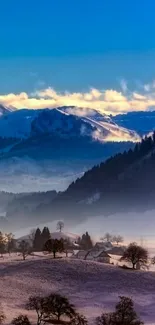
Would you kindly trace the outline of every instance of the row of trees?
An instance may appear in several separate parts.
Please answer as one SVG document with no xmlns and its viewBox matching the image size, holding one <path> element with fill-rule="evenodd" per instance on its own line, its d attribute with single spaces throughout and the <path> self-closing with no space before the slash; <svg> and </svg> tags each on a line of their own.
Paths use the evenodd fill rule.
<svg viewBox="0 0 155 325">
<path fill-rule="evenodd" d="M 100 241 L 107 242 L 116 243 L 118 245 L 119 243 L 123 243 L 124 242 L 124 238 L 120 235 L 113 235 L 107 232 L 104 236 L 100 238 L 102 240 Z"/>
<path fill-rule="evenodd" d="M 88 321 L 84 315 L 79 314 L 75 307 L 66 297 L 56 293 L 53 293 L 45 297 L 39 296 L 31 296 L 28 301 L 25 307 L 27 311 L 28 310 L 35 311 L 36 315 L 36 324 L 40 325 L 48 323 L 55 324 L 81 325 L 88 325 Z M 94 322 L 97 325 L 142 325 L 144 324 L 139 318 L 134 308 L 133 300 L 127 297 L 121 296 L 119 302 L 116 304 L 115 311 L 110 313 L 102 313 L 102 315 L 96 318 Z M 12 320 L 12 325 L 31 325 L 31 321 L 29 319 L 27 315 L 22 315 L 22 314 Z M 0 324 L 4 323 L 5 317 L 4 312 L 1 312 L 0 317 Z"/>
<path fill-rule="evenodd" d="M 42 231 L 38 227 L 36 230 L 32 230 L 30 235 L 29 237 L 31 241 L 32 247 L 34 251 L 42 251 L 46 242 L 51 238 L 51 235 L 48 227 L 44 227 Z M 56 228 L 60 233 L 61 233 L 64 228 L 64 222 L 62 221 L 58 221 Z"/>
<path fill-rule="evenodd" d="M 89 235 L 87 231 L 86 233 L 81 236 L 83 237 L 79 237 L 77 241 L 77 245 L 78 244 L 80 249 L 88 250 L 92 248 L 93 246 L 93 242 L 90 235 Z"/>
<path fill-rule="evenodd" d="M 48 227 L 44 227 L 42 231 L 41 232 L 40 228 L 37 228 L 35 232 L 35 230 L 31 232 L 30 236 L 32 239 L 31 243 L 33 251 L 42 251 L 45 244 L 51 237 L 50 232 Z"/>
</svg>

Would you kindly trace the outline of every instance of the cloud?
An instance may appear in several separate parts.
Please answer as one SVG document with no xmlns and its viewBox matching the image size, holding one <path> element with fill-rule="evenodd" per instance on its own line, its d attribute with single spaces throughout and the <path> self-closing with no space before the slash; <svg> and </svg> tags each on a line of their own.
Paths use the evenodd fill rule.
<svg viewBox="0 0 155 325">
<path fill-rule="evenodd" d="M 88 92 L 71 92 L 67 91 L 63 92 L 59 92 L 54 89 L 50 87 L 43 89 L 39 89 L 34 92 L 29 94 L 25 92 L 22 92 L 18 94 L 11 93 L 9 94 L 0 95 L 0 103 L 4 105 L 9 106 L 17 107 L 18 109 L 25 108 L 37 109 L 38 108 L 52 108 L 62 106 L 75 106 L 75 109 L 79 111 L 78 115 L 85 114 L 85 110 L 93 109 L 106 114 L 111 114 L 115 115 L 119 113 L 125 113 L 129 111 L 138 111 L 154 109 L 155 105 L 155 82 L 143 86 L 140 92 L 136 90 L 133 92 L 129 91 L 126 86 L 121 92 L 114 89 L 109 89 L 103 90 L 94 88 L 90 88 Z M 78 109 L 82 106 L 83 110 Z"/>
<path fill-rule="evenodd" d="M 143 85 L 145 86 L 143 87 L 146 92 L 151 92 L 154 88 L 155 90 L 155 80 L 151 81 L 153 82 Z"/>
<path fill-rule="evenodd" d="M 127 82 L 125 79 L 122 79 L 120 82 L 121 88 L 124 93 L 126 93 L 128 91 Z"/>
<path fill-rule="evenodd" d="M 136 100 L 143 100 L 141 101 L 145 100 L 143 101 L 147 100 L 147 97 L 138 93 L 134 92 L 133 94 L 133 98 Z"/>
</svg>

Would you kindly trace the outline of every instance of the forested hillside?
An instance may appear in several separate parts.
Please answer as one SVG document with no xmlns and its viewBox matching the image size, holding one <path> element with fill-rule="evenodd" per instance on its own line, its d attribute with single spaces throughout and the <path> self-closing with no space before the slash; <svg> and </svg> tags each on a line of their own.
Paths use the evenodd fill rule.
<svg viewBox="0 0 155 325">
<path fill-rule="evenodd" d="M 42 198 L 41 204 L 35 205 L 29 203 L 29 198 L 26 204 L 26 207 L 19 203 L 22 202 L 18 198 L 8 205 L 8 218 L 14 219 L 27 218 L 27 222 L 34 220 L 38 220 L 51 221 L 60 218 L 78 223 L 79 222 L 90 215 L 94 217 L 99 214 L 102 215 L 106 215 L 123 211 L 134 211 L 139 210 L 143 211 L 155 208 L 154 198 L 155 194 L 155 132 L 153 135 L 142 140 L 142 142 L 136 144 L 133 150 L 125 151 L 110 158 L 106 161 L 94 167 L 70 185 L 66 191 L 61 192 L 54 196 L 49 193 L 45 194 Z"/>
</svg>

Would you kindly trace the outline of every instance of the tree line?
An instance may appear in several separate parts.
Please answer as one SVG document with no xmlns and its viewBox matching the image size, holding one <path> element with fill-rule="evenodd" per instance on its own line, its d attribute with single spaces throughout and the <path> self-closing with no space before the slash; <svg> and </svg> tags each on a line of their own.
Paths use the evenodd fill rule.
<svg viewBox="0 0 155 325">
<path fill-rule="evenodd" d="M 57 293 L 52 293 L 47 296 L 30 296 L 24 308 L 28 311 L 34 311 L 36 315 L 36 325 L 53 324 L 76 325 L 88 325 L 88 321 L 86 317 L 78 312 L 75 306 L 70 302 L 68 298 L 64 296 Z M 134 304 L 132 299 L 124 296 L 120 296 L 119 301 L 116 305 L 114 311 L 109 313 L 104 312 L 99 316 L 94 319 L 94 324 L 99 325 L 145 325 L 139 318 L 134 308 Z M 30 325 L 32 324 L 30 320 L 26 314 L 21 314 L 12 320 L 11 325 Z M 0 324 L 3 324 L 6 318 L 4 313 L 1 308 L 0 317 Z"/>
<path fill-rule="evenodd" d="M 74 244 L 69 238 L 65 238 L 61 237 L 61 232 L 64 227 L 64 223 L 60 220 L 57 224 L 57 229 L 60 233 L 60 239 L 55 239 L 51 238 L 51 235 L 48 227 L 44 227 L 42 231 L 38 228 L 36 230 L 32 230 L 29 235 L 27 240 L 24 239 L 18 242 L 17 241 L 12 233 L 4 234 L 0 231 L 0 253 L 2 258 L 5 253 L 12 254 L 10 253 L 14 252 L 20 253 L 24 261 L 27 256 L 32 254 L 34 252 L 41 252 L 53 254 L 53 258 L 57 258 L 57 253 L 65 253 L 67 258 L 69 252 L 71 252 L 76 248 L 84 250 L 91 250 L 94 246 L 93 241 L 91 237 L 88 232 L 84 233 L 81 237 L 80 236 Z M 125 261 L 130 263 L 134 270 L 139 264 L 139 268 L 143 267 L 147 267 L 149 258 L 148 250 L 134 242 L 129 244 L 125 249 L 120 261 Z M 107 232 L 101 239 L 105 244 L 110 242 L 121 243 L 124 241 L 123 237 L 119 235 L 112 235 Z M 151 264 L 155 264 L 155 256 L 151 260 Z M 78 247 L 75 246 L 77 243 Z"/>
<path fill-rule="evenodd" d="M 71 183 L 66 192 L 67 194 L 73 191 L 72 195 L 79 190 L 82 190 L 81 194 L 83 194 L 83 190 L 85 189 L 89 189 L 94 188 L 97 184 L 97 188 L 104 188 L 108 181 L 112 178 L 117 178 L 117 175 L 123 172 L 128 166 L 141 158 L 148 153 L 154 148 L 155 148 L 155 133 L 154 131 L 153 136 L 145 137 L 141 142 L 136 144 L 134 148 L 135 149 L 130 149 L 127 151 L 122 152 L 124 153 L 119 153 L 109 158 L 104 162 L 96 166 L 95 166 L 90 170 L 86 171 L 83 177 L 78 179 L 72 183 Z"/>
</svg>

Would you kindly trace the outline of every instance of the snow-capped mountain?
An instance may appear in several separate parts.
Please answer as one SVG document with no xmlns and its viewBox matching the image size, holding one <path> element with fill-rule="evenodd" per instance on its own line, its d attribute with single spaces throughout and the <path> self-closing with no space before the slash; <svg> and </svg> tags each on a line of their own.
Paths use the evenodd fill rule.
<svg viewBox="0 0 155 325">
<path fill-rule="evenodd" d="M 62 107 L 54 109 L 22 109 L 18 110 L 13 108 L 9 109 L 3 107 L 3 113 L 0 118 L 0 189 L 7 191 L 20 192 L 25 191 L 40 190 L 44 191 L 52 189 L 63 190 L 74 180 L 95 164 L 100 162 L 106 159 L 110 156 L 127 149 L 131 146 L 133 142 L 140 139 L 136 132 L 117 125 L 111 118 L 94 110 L 71 107 Z"/>
<path fill-rule="evenodd" d="M 62 137 L 83 136 L 90 136 L 94 139 L 101 141 L 131 141 L 135 142 L 135 141 L 139 140 L 139 136 L 134 131 L 126 129 L 123 127 L 119 126 L 110 119 L 110 118 L 95 111 L 93 116 L 93 111 L 89 110 L 87 114 L 88 115 L 80 114 L 84 116 L 78 116 L 74 108 L 70 109 L 58 108 L 60 109 L 40 109 L 36 110 L 24 109 L 13 111 L 7 114 L 3 114 L 0 118 L 0 137 L 22 139 L 30 137 L 36 137 L 45 134 L 51 134 L 58 135 Z M 70 110 L 73 114 L 69 114 Z"/>
<path fill-rule="evenodd" d="M 0 116 L 7 114 L 10 112 L 17 110 L 15 109 L 17 108 L 12 107 L 8 107 L 1 104 L 0 105 Z"/>
<path fill-rule="evenodd" d="M 71 106 L 72 107 L 60 107 L 59 110 L 64 112 L 68 114 L 72 114 L 76 116 L 80 116 L 81 119 L 91 125 L 94 129 L 93 136 L 95 139 L 99 139 L 101 141 L 132 141 L 134 142 L 140 140 L 140 138 L 138 134 L 133 130 L 135 129 L 128 129 L 122 126 L 118 126 L 115 122 L 111 117 L 104 114 L 102 114 L 96 110 L 93 109 L 79 108 Z"/>
</svg>

